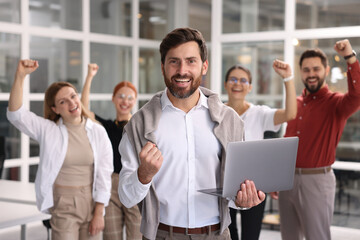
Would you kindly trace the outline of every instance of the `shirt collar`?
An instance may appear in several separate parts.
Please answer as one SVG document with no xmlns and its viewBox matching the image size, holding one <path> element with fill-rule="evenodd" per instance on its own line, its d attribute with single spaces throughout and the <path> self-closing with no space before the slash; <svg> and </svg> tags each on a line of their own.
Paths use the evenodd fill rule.
<svg viewBox="0 0 360 240">
<path fill-rule="evenodd" d="M 175 108 L 171 102 L 167 95 L 168 88 L 167 87 L 164 91 L 164 92 L 161 97 L 161 101 L 162 109 L 163 110 L 167 107 L 171 107 Z M 208 105 L 207 98 L 203 93 L 199 87 L 200 96 L 199 100 L 195 108 L 199 108 L 203 106 L 203 107 L 208 108 Z"/>
<path fill-rule="evenodd" d="M 320 88 L 317 92 L 308 94 L 307 96 L 306 93 L 306 88 L 303 89 L 302 95 L 303 99 L 312 99 L 314 97 L 322 97 L 326 95 L 329 91 L 329 90 L 327 83 L 324 87 Z"/>
</svg>

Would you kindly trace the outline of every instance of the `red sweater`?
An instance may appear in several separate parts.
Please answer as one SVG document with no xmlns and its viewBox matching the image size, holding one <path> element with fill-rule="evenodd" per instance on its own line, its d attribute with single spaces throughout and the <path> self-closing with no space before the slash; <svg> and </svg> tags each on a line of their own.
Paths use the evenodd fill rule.
<svg viewBox="0 0 360 240">
<path fill-rule="evenodd" d="M 345 94 L 330 91 L 327 85 L 315 93 L 306 96 L 304 88 L 302 95 L 297 98 L 298 113 L 295 119 L 289 122 L 286 130 L 285 137 L 295 136 L 299 136 L 299 143 L 297 157 L 296 167 L 301 168 L 311 168 L 328 166 L 334 163 L 337 145 L 340 140 L 344 127 L 348 118 L 360 108 L 360 73 L 359 60 L 354 63 L 348 66 L 347 78 L 348 82 L 348 92 Z"/>
</svg>

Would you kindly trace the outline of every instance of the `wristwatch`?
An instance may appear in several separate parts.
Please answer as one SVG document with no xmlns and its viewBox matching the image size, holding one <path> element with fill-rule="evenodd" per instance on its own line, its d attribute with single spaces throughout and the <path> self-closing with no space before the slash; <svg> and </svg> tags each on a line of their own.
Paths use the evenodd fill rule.
<svg viewBox="0 0 360 240">
<path fill-rule="evenodd" d="M 345 60 L 347 60 L 352 57 L 357 55 L 354 49 L 352 52 L 352 54 L 345 56 L 344 57 Z"/>
</svg>

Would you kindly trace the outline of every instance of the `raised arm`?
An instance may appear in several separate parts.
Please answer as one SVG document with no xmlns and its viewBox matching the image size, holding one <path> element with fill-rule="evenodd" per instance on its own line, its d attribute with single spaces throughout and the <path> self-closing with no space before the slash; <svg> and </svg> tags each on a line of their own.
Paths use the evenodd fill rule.
<svg viewBox="0 0 360 240">
<path fill-rule="evenodd" d="M 26 75 L 27 75 L 35 71 L 39 66 L 38 61 L 27 59 L 25 60 L 19 60 L 18 64 L 13 85 L 10 93 L 9 104 L 9 111 L 15 111 L 19 109 L 22 106 L 23 102 L 23 88 L 24 82 Z"/>
<path fill-rule="evenodd" d="M 89 63 L 91 64 L 88 64 L 88 73 L 86 77 L 85 83 L 83 87 L 81 97 L 81 101 L 83 104 L 85 108 L 89 109 L 89 98 L 91 86 L 92 81 L 94 76 L 96 75 L 99 68 L 97 64 L 93 63 Z"/>
<path fill-rule="evenodd" d="M 346 60 L 347 64 L 347 76 L 348 92 L 344 96 L 340 102 L 334 107 L 337 113 L 347 118 L 351 116 L 355 112 L 359 110 L 360 104 L 360 87 L 359 83 L 360 73 L 360 65 L 355 55 L 356 55 L 348 39 L 344 39 L 336 42 L 334 46 L 334 50 L 342 57 Z"/>
<path fill-rule="evenodd" d="M 296 94 L 294 82 L 290 65 L 284 62 L 279 60 L 275 60 L 273 64 L 273 68 L 277 74 L 278 74 L 284 79 L 285 91 L 285 109 L 279 109 L 275 112 L 274 119 L 274 125 L 277 125 L 286 122 L 295 118 L 297 113 L 297 107 Z"/>
<path fill-rule="evenodd" d="M 348 39 L 343 39 L 345 40 L 341 40 L 335 43 L 334 48 L 334 49 L 339 55 L 343 57 L 350 56 L 347 60 L 346 60 L 348 64 L 352 64 L 356 62 L 357 59 L 355 55 L 351 56 L 353 52 L 352 46 L 351 45 Z"/>
</svg>

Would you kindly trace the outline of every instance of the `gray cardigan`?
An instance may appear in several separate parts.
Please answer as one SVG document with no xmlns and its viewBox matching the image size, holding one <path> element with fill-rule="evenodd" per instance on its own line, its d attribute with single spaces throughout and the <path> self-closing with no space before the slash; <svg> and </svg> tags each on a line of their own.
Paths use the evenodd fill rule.
<svg viewBox="0 0 360 240">
<path fill-rule="evenodd" d="M 221 144 L 221 149 L 222 153 L 221 160 L 221 179 L 220 186 L 224 185 L 223 184 L 225 160 L 225 150 L 228 142 L 240 141 L 244 139 L 244 126 L 243 122 L 235 111 L 222 103 L 216 94 L 206 88 L 200 87 L 201 91 L 208 99 L 209 112 L 211 119 L 215 122 L 214 133 Z M 124 129 L 128 137 L 130 142 L 134 148 L 135 153 L 139 154 L 143 146 L 149 141 L 155 144 L 157 143 L 154 132 L 157 129 L 162 112 L 161 103 L 161 96 L 166 92 L 164 91 L 158 93 L 145 105 L 137 112 L 132 117 Z M 159 222 L 159 203 L 154 184 L 152 184 L 146 197 L 138 204 L 142 215 L 141 227 L 141 231 L 146 238 L 151 239 L 155 239 Z M 219 198 L 221 229 L 221 233 L 227 228 L 230 223 L 230 218 L 228 204 L 228 200 L 223 198 Z M 141 159 L 138 158 L 139 164 Z"/>
</svg>

